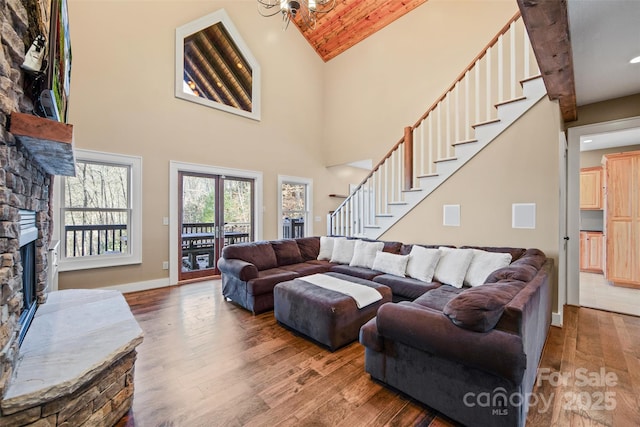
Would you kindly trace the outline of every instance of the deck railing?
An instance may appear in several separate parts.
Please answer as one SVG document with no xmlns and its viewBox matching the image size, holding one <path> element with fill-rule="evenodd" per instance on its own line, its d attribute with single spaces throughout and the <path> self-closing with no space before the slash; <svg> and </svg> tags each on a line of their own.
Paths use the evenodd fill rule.
<svg viewBox="0 0 640 427">
<path fill-rule="evenodd" d="M 66 257 L 76 257 L 96 255 L 100 255 L 106 253 L 121 253 L 127 251 L 127 225 L 123 224 L 103 225 L 65 225 Z"/>
<path fill-rule="evenodd" d="M 522 97 L 521 81 L 539 74 L 536 62 L 532 58 L 533 52 L 519 13 L 516 13 L 450 86 L 412 126 L 405 128 L 403 136 L 359 185 L 328 218 L 328 235 L 364 236 L 366 226 L 375 226 L 377 217 L 389 216 L 388 205 L 403 204 L 403 193 L 415 188 L 419 178 L 434 175 L 436 163 L 452 160 L 454 156 L 454 146 L 474 141 L 472 131 L 475 126 L 496 120 L 496 105 Z"/>
</svg>

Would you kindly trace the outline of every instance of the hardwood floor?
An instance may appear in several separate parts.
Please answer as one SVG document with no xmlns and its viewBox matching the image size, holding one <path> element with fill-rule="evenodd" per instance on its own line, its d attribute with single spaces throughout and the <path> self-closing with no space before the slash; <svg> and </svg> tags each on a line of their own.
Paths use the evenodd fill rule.
<svg viewBox="0 0 640 427">
<path fill-rule="evenodd" d="M 135 390 L 133 408 L 117 426 L 271 426 L 275 425 L 316 426 L 452 426 L 456 424 L 410 398 L 371 380 L 364 370 L 364 350 L 360 344 L 354 343 L 333 353 L 279 326 L 270 312 L 256 316 L 221 298 L 220 281 L 210 281 L 125 295 L 135 316 L 145 333 L 145 341 L 138 348 L 135 377 Z M 551 400 L 548 410 L 539 412 L 533 405 L 526 425 L 533 426 L 568 425 L 599 425 L 622 426 L 638 425 L 640 386 L 640 318 L 587 309 L 569 307 L 566 312 L 566 326 L 562 329 L 552 327 L 540 367 L 548 370 L 550 377 L 584 368 L 589 374 L 603 368 L 617 375 L 616 386 L 583 386 L 573 378 L 564 386 L 553 387 L 551 380 L 542 380 L 532 394 Z M 616 411 L 576 407 L 565 409 L 563 399 L 575 396 L 585 399 L 604 391 L 615 392 Z"/>
</svg>

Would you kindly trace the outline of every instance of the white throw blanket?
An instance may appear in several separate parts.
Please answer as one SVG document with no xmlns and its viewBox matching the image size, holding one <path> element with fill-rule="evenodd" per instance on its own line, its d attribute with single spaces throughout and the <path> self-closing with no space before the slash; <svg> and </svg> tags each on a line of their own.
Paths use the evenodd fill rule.
<svg viewBox="0 0 640 427">
<path fill-rule="evenodd" d="M 352 297 L 355 301 L 359 309 L 367 306 L 382 299 L 382 295 L 375 289 L 364 285 L 358 284 L 323 274 L 313 274 L 315 275 L 305 276 L 299 279 L 320 287 L 338 292 Z"/>
</svg>

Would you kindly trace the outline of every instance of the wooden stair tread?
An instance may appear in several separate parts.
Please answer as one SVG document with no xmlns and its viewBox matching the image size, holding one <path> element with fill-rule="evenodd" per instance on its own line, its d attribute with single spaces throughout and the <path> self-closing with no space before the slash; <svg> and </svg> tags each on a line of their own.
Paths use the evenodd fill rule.
<svg viewBox="0 0 640 427">
<path fill-rule="evenodd" d="M 495 123 L 500 122 L 500 119 L 495 118 L 497 119 L 493 119 L 486 121 L 482 122 L 472 125 L 472 129 L 473 127 L 474 129 L 481 126 Z"/>
<path fill-rule="evenodd" d="M 395 215 L 389 214 L 377 214 L 374 216 L 382 218 L 390 218 L 394 216 Z"/>
<path fill-rule="evenodd" d="M 447 157 L 449 158 L 445 158 L 434 160 L 433 163 L 439 163 L 453 161 L 457 160 L 457 157 Z"/>
<path fill-rule="evenodd" d="M 521 85 L 529 81 L 535 80 L 539 78 L 542 78 L 542 75 L 540 74 L 536 74 L 538 75 L 531 76 L 527 78 L 520 80 L 520 83 Z"/>
<path fill-rule="evenodd" d="M 521 96 L 515 98 L 499 102 L 495 104 L 495 106 L 496 108 L 500 106 L 506 105 L 527 99 L 525 96 Z"/>
<path fill-rule="evenodd" d="M 340 194 L 335 194 L 331 193 L 333 194 L 329 194 L 329 197 L 336 198 L 346 198 L 349 196 Z"/>
<path fill-rule="evenodd" d="M 375 229 L 377 229 L 382 228 L 378 225 L 364 225 L 364 228 Z"/>
<path fill-rule="evenodd" d="M 420 192 L 423 190 L 420 188 L 414 187 L 416 188 L 412 188 L 408 190 L 402 190 L 402 192 Z"/>
<path fill-rule="evenodd" d="M 440 175 L 437 173 L 432 173 L 428 174 L 420 175 L 416 178 L 425 178 L 436 177 Z"/>
<path fill-rule="evenodd" d="M 406 205 L 409 203 L 402 201 L 395 201 L 391 202 L 388 202 L 388 205 Z"/>
<path fill-rule="evenodd" d="M 454 146 L 461 145 L 465 144 L 474 143 L 478 141 L 477 139 L 470 139 L 466 140 L 455 142 L 450 145 Z"/>
</svg>

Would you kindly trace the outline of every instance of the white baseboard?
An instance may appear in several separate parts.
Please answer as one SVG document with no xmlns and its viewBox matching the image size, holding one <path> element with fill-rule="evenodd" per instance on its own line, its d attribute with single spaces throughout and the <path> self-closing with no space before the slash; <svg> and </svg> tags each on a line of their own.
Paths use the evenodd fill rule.
<svg viewBox="0 0 640 427">
<path fill-rule="evenodd" d="M 164 278 L 162 279 L 158 279 L 140 282 L 136 282 L 118 285 L 103 287 L 100 289 L 106 289 L 117 290 L 123 293 L 128 293 L 160 288 L 167 287 L 171 285 L 170 278 Z"/>
<path fill-rule="evenodd" d="M 553 326 L 562 327 L 563 323 L 563 317 L 561 313 L 556 312 L 552 312 L 552 316 L 551 323 Z"/>
</svg>

